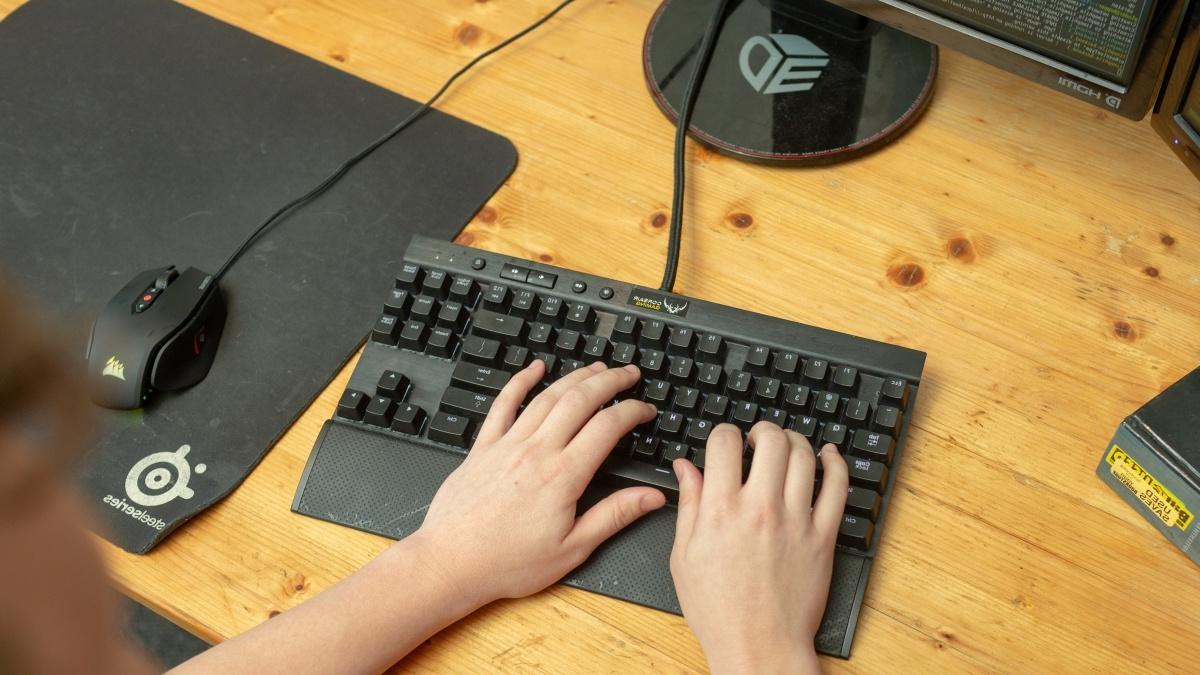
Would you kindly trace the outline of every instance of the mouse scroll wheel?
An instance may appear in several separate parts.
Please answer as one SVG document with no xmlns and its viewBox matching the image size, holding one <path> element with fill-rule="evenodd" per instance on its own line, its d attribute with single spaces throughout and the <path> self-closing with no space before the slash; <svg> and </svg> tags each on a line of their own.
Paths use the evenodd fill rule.
<svg viewBox="0 0 1200 675">
<path fill-rule="evenodd" d="M 176 279 L 179 275 L 177 271 L 173 269 L 171 269 L 158 276 L 155 282 L 155 288 L 161 291 L 166 289 L 168 285 Z"/>
</svg>

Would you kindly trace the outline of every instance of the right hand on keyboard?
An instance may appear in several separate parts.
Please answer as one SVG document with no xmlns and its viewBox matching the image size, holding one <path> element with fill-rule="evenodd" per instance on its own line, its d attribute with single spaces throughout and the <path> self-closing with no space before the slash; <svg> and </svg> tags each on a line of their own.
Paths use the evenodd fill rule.
<svg viewBox="0 0 1200 675">
<path fill-rule="evenodd" d="M 721 424 L 712 431 L 706 449 L 707 461 L 703 477 L 690 461 L 680 458 L 673 463 L 680 485 L 679 511 L 671 569 L 683 612 L 704 650 L 713 673 L 748 672 L 820 672 L 813 644 L 828 594 L 835 545 L 847 495 L 849 469 L 833 445 L 827 443 L 820 455 L 825 475 L 819 497 L 813 502 L 815 455 L 809 442 L 801 435 L 761 421 L 752 428 L 748 438 L 755 451 L 749 478 L 742 484 L 743 445 L 740 430 L 731 424 Z"/>
</svg>

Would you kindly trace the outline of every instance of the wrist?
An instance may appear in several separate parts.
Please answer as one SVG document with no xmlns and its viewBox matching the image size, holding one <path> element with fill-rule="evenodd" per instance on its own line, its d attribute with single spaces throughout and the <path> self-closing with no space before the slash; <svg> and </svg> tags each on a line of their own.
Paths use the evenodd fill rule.
<svg viewBox="0 0 1200 675">
<path fill-rule="evenodd" d="M 425 587 L 426 591 L 435 595 L 442 601 L 441 606 L 447 609 L 452 621 L 462 618 L 496 599 L 488 596 L 485 589 L 479 582 L 479 576 L 465 569 L 456 555 L 446 550 L 436 539 L 419 530 L 393 545 L 380 556 L 382 564 L 405 570 L 403 583 L 408 586 L 416 584 Z"/>
<path fill-rule="evenodd" d="M 810 646 L 797 645 L 764 640 L 753 645 L 745 645 L 746 649 L 711 650 L 705 649 L 711 672 L 715 675 L 733 675 L 743 673 L 753 673 L 767 675 L 817 675 L 822 671 L 814 648 Z"/>
</svg>

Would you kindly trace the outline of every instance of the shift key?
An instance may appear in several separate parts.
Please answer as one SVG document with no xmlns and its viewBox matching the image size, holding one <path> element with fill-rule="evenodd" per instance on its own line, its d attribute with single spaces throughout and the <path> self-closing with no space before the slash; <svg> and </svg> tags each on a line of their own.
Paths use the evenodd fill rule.
<svg viewBox="0 0 1200 675">
<path fill-rule="evenodd" d="M 485 418 L 495 400 L 494 396 L 472 392 L 454 387 L 445 389 L 440 407 L 441 410 L 454 415 L 462 415 L 480 421 Z"/>
<path fill-rule="evenodd" d="M 473 391 L 494 396 L 498 394 L 511 378 L 511 374 L 497 368 L 486 367 L 466 362 L 460 362 L 456 367 L 451 377 L 451 384 L 456 387 L 460 387 Z"/>
</svg>

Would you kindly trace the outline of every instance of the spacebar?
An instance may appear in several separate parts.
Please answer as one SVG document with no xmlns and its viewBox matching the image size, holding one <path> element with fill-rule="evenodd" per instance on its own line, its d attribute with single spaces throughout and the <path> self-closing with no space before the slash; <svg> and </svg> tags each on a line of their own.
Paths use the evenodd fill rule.
<svg viewBox="0 0 1200 675">
<path fill-rule="evenodd" d="M 601 467 L 596 476 L 596 481 L 617 488 L 647 486 L 658 488 L 666 495 L 668 503 L 677 503 L 679 491 L 678 481 L 673 473 L 668 469 L 661 469 L 647 463 L 626 459 L 609 458 Z"/>
</svg>

